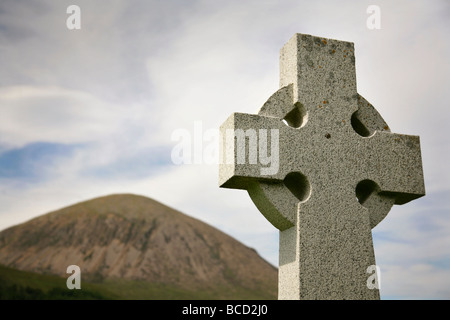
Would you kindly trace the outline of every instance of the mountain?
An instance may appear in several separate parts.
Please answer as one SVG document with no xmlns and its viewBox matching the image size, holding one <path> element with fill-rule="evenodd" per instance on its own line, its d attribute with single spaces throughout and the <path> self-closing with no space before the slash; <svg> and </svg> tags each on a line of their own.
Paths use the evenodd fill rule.
<svg viewBox="0 0 450 320">
<path fill-rule="evenodd" d="M 82 289 L 84 281 L 100 284 L 107 284 L 111 288 L 127 288 L 128 292 L 138 291 L 144 294 L 144 298 L 173 298 L 244 299 L 275 299 L 277 292 L 277 270 L 258 255 L 255 251 L 215 228 L 149 198 L 128 194 L 117 194 L 98 198 L 83 202 L 40 216 L 22 224 L 0 231 L 0 264 L 8 267 L 30 272 L 67 278 L 66 270 L 69 265 L 77 265 L 81 268 Z M 155 293 L 149 296 L 145 294 L 147 289 Z"/>
</svg>

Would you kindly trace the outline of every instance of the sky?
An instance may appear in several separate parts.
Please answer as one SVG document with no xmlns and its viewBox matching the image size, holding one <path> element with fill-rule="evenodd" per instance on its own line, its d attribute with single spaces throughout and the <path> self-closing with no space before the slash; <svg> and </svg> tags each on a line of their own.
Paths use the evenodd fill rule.
<svg viewBox="0 0 450 320">
<path fill-rule="evenodd" d="M 450 45 L 447 40 L 450 29 L 450 2 L 435 0 L 358 1 L 354 0 L 326 1 L 246 1 L 178 0 L 158 1 L 2 0 L 0 6 L 0 230 L 74 203 L 113 193 L 133 193 L 150 197 L 220 229 L 252 248 L 273 265 L 278 265 L 278 232 L 258 211 L 245 191 L 218 188 L 218 165 L 208 163 L 175 165 L 170 155 L 177 142 L 171 139 L 173 132 L 180 129 L 193 133 L 196 123 L 202 126 L 201 135 L 210 129 L 216 129 L 234 112 L 255 113 L 279 87 L 279 50 L 296 32 L 354 42 L 358 92 L 373 104 L 394 132 L 420 136 L 426 192 L 426 196 L 401 206 L 394 206 L 386 218 L 372 230 L 377 264 L 381 272 L 381 299 L 450 299 L 450 174 L 448 169 L 450 138 L 445 131 L 450 121 L 447 92 L 450 82 Z M 80 29 L 69 29 L 66 22 L 72 15 L 66 10 L 71 4 L 80 7 Z M 369 29 L 367 23 L 373 13 L 367 11 L 370 4 L 380 7 L 380 29 Z M 203 135 L 204 145 L 214 144 Z"/>
</svg>

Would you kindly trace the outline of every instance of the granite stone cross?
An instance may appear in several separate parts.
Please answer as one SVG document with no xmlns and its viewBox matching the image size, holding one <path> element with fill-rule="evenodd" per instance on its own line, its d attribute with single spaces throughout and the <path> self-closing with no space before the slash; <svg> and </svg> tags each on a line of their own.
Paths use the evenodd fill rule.
<svg viewBox="0 0 450 320">
<path fill-rule="evenodd" d="M 221 125 L 222 156 L 227 158 L 219 167 L 219 187 L 245 189 L 261 213 L 280 231 L 279 248 L 279 299 L 379 299 L 379 289 L 368 286 L 368 268 L 376 264 L 371 231 L 387 214 L 394 204 L 404 204 L 425 194 L 419 137 L 392 133 L 386 123 L 373 106 L 357 93 L 354 48 L 353 43 L 296 33 L 280 51 L 280 89 L 270 97 L 257 114 L 234 113 Z M 261 148 L 279 152 L 273 172 L 262 171 L 268 164 L 261 159 Z M 255 132 L 263 133 L 259 140 L 251 138 Z M 275 139 L 266 139 L 270 132 Z M 231 139 L 226 139 L 230 132 L 234 133 Z"/>
</svg>

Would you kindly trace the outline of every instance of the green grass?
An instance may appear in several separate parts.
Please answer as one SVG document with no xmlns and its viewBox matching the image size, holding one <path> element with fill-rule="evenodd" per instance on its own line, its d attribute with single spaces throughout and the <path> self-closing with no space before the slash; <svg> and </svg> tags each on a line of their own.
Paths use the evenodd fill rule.
<svg viewBox="0 0 450 320">
<path fill-rule="evenodd" d="M 103 282 L 103 285 L 111 291 L 122 295 L 121 299 L 165 300 L 247 300 L 270 299 L 276 299 L 265 292 L 250 290 L 239 286 L 233 287 L 217 287 L 213 288 L 188 290 L 177 287 L 161 284 L 138 281 L 119 279 L 108 279 Z"/>
<path fill-rule="evenodd" d="M 77 299 L 132 300 L 206 300 L 227 299 L 231 300 L 252 299 L 276 299 L 262 290 L 250 290 L 239 286 L 231 287 L 220 287 L 190 290 L 163 284 L 151 283 L 143 281 L 120 279 L 106 279 L 100 282 L 93 283 L 83 280 L 83 275 L 81 278 L 81 290 L 69 290 L 66 285 L 66 278 L 50 275 L 45 275 L 8 268 L 0 265 L 0 300 L 14 300 L 23 299 L 32 300 Z"/>
<path fill-rule="evenodd" d="M 14 300 L 43 300 L 66 299 L 81 299 L 85 300 L 90 299 L 115 299 L 120 297 L 103 286 L 97 284 L 87 283 L 82 281 L 81 290 L 69 290 L 66 285 L 66 278 L 50 275 L 45 275 L 17 270 L 0 265 L 0 299 L 5 300 L 13 299 Z"/>
</svg>

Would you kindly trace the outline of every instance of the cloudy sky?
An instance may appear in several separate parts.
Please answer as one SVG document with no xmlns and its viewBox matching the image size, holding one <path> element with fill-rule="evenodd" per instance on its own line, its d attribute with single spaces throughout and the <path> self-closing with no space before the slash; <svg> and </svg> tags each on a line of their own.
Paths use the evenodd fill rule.
<svg viewBox="0 0 450 320">
<path fill-rule="evenodd" d="M 427 196 L 403 206 L 394 206 L 389 215 L 373 231 L 376 259 L 381 271 L 381 295 L 383 299 L 450 299 L 450 176 L 448 167 L 450 138 L 446 131 L 450 122 L 447 92 L 450 82 L 449 56 L 450 6 L 448 1 L 322 1 L 214 1 L 210 0 L 126 1 L 58 1 L 50 0 L 28 1 L 2 0 L 0 6 L 0 230 L 47 212 L 84 200 L 113 193 L 133 193 L 151 197 L 221 229 L 257 251 L 272 264 L 278 265 L 278 232 L 258 211 L 244 190 L 218 189 L 218 166 L 213 164 L 173 165 L 170 153 L 175 144 L 170 135 L 177 129 L 185 129 L 193 133 L 195 122 L 200 121 L 203 131 L 216 128 L 233 112 L 256 113 L 269 96 L 279 88 L 279 50 L 295 32 L 355 42 L 358 92 L 374 105 L 395 133 L 420 135 Z M 81 30 L 68 30 L 66 8 L 73 3 L 81 8 Z M 379 5 L 381 12 L 381 30 L 370 30 L 365 23 L 370 15 L 366 11 L 370 4 Z"/>
</svg>

